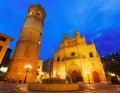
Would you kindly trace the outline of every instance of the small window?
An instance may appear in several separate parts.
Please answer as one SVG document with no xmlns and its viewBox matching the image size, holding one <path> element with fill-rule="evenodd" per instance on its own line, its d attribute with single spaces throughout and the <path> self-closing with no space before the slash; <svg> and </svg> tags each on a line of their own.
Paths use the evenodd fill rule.
<svg viewBox="0 0 120 93">
<path fill-rule="evenodd" d="M 38 11 L 37 14 L 39 17 L 41 15 L 40 11 Z"/>
<path fill-rule="evenodd" d="M 71 56 L 75 56 L 75 52 L 73 52 L 72 51 Z"/>
<path fill-rule="evenodd" d="M 89 54 L 90 59 L 91 58 L 93 57 L 93 53 L 91 51 Z"/>
<path fill-rule="evenodd" d="M 3 46 L 0 45 L 0 51 L 1 51 Z"/>
<path fill-rule="evenodd" d="M 57 61 L 60 61 L 60 57 L 59 58 L 58 56 Z"/>
<path fill-rule="evenodd" d="M 42 36 L 42 33 L 40 33 L 40 36 Z"/>
<path fill-rule="evenodd" d="M 33 11 L 31 11 L 30 14 L 30 16 L 33 15 Z"/>
<path fill-rule="evenodd" d="M 6 39 L 6 38 L 1 36 L 0 37 L 0 41 L 4 41 L 5 43 Z"/>
</svg>

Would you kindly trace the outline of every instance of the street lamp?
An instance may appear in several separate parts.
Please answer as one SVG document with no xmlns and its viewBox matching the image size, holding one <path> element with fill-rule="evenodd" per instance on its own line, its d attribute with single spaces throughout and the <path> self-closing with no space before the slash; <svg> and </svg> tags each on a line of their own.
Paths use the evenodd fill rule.
<svg viewBox="0 0 120 93">
<path fill-rule="evenodd" d="M 29 69 L 33 67 L 29 65 L 26 65 L 25 68 L 26 68 L 26 72 L 25 76 L 24 83 L 26 83 L 27 75 Z"/>
<path fill-rule="evenodd" d="M 90 72 L 87 71 L 86 73 L 88 78 L 88 82 L 90 85 L 90 80 L 89 76 Z"/>
</svg>

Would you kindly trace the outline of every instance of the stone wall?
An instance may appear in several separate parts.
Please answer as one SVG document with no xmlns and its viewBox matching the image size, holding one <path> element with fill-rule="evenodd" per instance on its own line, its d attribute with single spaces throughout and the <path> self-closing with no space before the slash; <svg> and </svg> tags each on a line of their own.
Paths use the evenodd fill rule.
<svg viewBox="0 0 120 93">
<path fill-rule="evenodd" d="M 29 84 L 28 85 L 28 89 L 30 90 L 34 90 L 47 91 L 68 91 L 75 90 L 79 90 L 79 84 L 41 84 L 31 83 Z"/>
</svg>

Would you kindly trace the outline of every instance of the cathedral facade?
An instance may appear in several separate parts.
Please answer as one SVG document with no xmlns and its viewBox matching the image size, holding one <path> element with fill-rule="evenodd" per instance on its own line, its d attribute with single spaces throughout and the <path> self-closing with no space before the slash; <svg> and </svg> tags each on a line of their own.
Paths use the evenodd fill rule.
<svg viewBox="0 0 120 93">
<path fill-rule="evenodd" d="M 80 35 L 79 31 L 75 31 L 75 37 L 69 38 L 68 37 L 66 33 L 64 36 L 64 41 L 60 43 L 60 49 L 57 51 L 55 51 L 53 66 L 53 77 L 56 78 L 66 79 L 66 77 L 69 77 L 72 82 L 76 82 L 93 83 L 99 82 L 102 83 L 106 83 L 106 79 L 102 63 L 99 55 L 96 49 L 94 42 L 91 43 L 93 44 L 87 44 L 84 35 L 82 38 Z"/>
</svg>

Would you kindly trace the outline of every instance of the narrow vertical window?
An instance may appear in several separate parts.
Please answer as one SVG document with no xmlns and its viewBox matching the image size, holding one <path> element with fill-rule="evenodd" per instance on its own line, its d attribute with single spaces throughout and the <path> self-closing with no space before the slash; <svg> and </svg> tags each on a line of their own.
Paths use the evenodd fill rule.
<svg viewBox="0 0 120 93">
<path fill-rule="evenodd" d="M 60 61 L 60 57 L 59 58 L 58 56 L 57 61 Z"/>
</svg>

